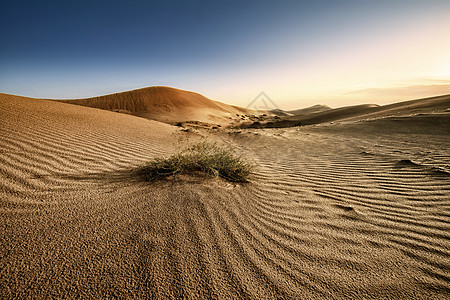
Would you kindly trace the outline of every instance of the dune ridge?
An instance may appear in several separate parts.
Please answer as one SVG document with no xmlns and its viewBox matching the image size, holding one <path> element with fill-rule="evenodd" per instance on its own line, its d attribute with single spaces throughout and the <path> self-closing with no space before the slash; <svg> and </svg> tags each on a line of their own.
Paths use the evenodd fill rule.
<svg viewBox="0 0 450 300">
<path fill-rule="evenodd" d="M 150 119 L 165 122 L 178 122 L 191 121 L 216 122 L 220 123 L 226 121 L 237 113 L 241 113 L 246 111 L 245 109 L 223 103 L 209 99 L 197 93 L 168 87 L 156 86 L 158 87 L 150 87 L 114 94 L 84 99 L 64 100 L 58 100 L 67 103 L 86 106 L 131 114 Z"/>
<path fill-rule="evenodd" d="M 289 113 L 296 116 L 305 115 L 326 111 L 332 109 L 332 108 L 327 105 L 318 104 L 305 108 L 287 111 Z"/>
<path fill-rule="evenodd" d="M 339 121 L 356 121 L 360 120 L 382 118 L 396 116 L 409 116 L 421 113 L 431 113 L 444 112 L 450 108 L 450 95 L 443 95 L 434 97 L 404 101 L 387 105 L 365 104 L 343 107 L 332 109 L 322 109 L 317 112 L 311 111 L 304 113 L 300 110 L 292 111 L 296 114 L 263 125 L 266 127 L 284 127 L 308 125 Z"/>
</svg>

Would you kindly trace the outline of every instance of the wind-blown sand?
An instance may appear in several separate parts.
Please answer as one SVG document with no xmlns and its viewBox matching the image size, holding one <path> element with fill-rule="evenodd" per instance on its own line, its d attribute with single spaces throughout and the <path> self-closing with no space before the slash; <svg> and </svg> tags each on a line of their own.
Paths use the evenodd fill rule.
<svg viewBox="0 0 450 300">
<path fill-rule="evenodd" d="M 314 299 L 356 298 L 369 299 L 447 299 L 450 295 L 450 169 L 450 112 L 444 112 L 324 125 L 275 129 L 187 133 L 173 126 L 129 115 L 62 103 L 0 94 L 0 298 L 181 298 L 279 298 Z M 253 183 L 241 185 L 222 180 L 187 176 L 151 183 L 143 182 L 128 170 L 152 158 L 174 152 L 178 137 L 196 138 L 201 135 L 223 141 L 260 165 Z"/>
</svg>

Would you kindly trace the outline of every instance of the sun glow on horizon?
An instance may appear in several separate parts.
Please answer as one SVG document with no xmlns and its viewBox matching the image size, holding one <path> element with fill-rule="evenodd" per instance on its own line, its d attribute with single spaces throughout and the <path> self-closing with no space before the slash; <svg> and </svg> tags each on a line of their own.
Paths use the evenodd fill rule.
<svg viewBox="0 0 450 300">
<path fill-rule="evenodd" d="M 198 92 L 212 99 L 245 107 L 262 90 L 275 100 L 280 107 L 297 108 L 323 103 L 333 106 L 349 105 L 364 102 L 384 103 L 447 92 L 446 84 L 450 84 L 450 41 L 448 37 L 450 2 L 437 0 L 419 1 L 357 1 L 343 0 L 325 2 L 304 1 L 280 2 L 265 1 L 207 4 L 200 0 L 197 6 L 145 1 L 134 6 L 126 2 L 113 4 L 105 14 L 103 4 L 93 4 L 87 7 L 61 3 L 53 12 L 36 5 L 24 11 L 22 5 L 14 4 L 0 11 L 0 25 L 7 29 L 3 40 L 8 47 L 0 47 L 0 92 L 40 98 L 81 98 L 107 94 L 149 86 L 165 85 Z M 12 21 L 26 24 L 21 27 L 8 26 Z M 119 23 L 110 14 L 124 16 Z M 170 26 L 160 26 L 170 19 Z"/>
</svg>

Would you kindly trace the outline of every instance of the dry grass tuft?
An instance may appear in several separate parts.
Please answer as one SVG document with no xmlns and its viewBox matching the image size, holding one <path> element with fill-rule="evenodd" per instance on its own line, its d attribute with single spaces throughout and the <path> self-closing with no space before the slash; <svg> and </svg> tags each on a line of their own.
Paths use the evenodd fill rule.
<svg viewBox="0 0 450 300">
<path fill-rule="evenodd" d="M 201 172 L 210 176 L 218 176 L 232 182 L 249 182 L 250 176 L 254 169 L 254 165 L 238 156 L 231 150 L 218 146 L 217 143 L 203 142 L 190 146 L 169 158 L 159 158 L 155 159 L 139 169 L 139 173 L 143 175 L 149 181 L 174 175 L 185 174 L 192 174 L 196 172 Z"/>
</svg>

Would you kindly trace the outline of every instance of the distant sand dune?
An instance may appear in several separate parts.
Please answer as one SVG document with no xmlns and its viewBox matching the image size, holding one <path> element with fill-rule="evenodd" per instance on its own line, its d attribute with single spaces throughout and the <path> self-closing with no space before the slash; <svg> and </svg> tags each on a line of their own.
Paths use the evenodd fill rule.
<svg viewBox="0 0 450 300">
<path fill-rule="evenodd" d="M 448 299 L 450 295 L 450 176 L 432 173 L 436 168 L 447 171 L 450 164 L 450 143 L 446 126 L 449 114 L 429 114 L 406 117 L 386 117 L 363 122 L 283 129 L 243 130 L 239 133 L 186 133 L 173 126 L 129 115 L 55 102 L 0 94 L 0 298 L 140 298 L 329 299 L 350 298 L 373 299 Z M 187 176 L 150 183 L 142 181 L 131 173 L 132 168 L 152 158 L 172 153 L 179 137 L 200 137 L 220 140 L 259 165 L 253 184 L 237 185 L 221 180 Z"/>
<path fill-rule="evenodd" d="M 322 105 L 318 104 L 319 105 L 313 105 L 313 106 L 301 109 L 299 109 L 287 111 L 289 113 L 296 116 L 300 116 L 309 115 L 314 113 L 323 112 L 332 109 L 332 108 L 326 105 Z"/>
<path fill-rule="evenodd" d="M 353 121 L 374 118 L 383 118 L 389 116 L 407 116 L 420 113 L 427 113 L 444 112 L 450 108 L 450 95 L 405 101 L 388 105 L 381 106 L 373 104 L 367 104 L 344 107 L 333 109 L 324 109 L 322 111 L 305 114 L 300 110 L 293 111 L 295 115 L 267 125 L 267 127 L 286 127 L 302 125 L 307 125 L 338 121 Z"/>
</svg>

